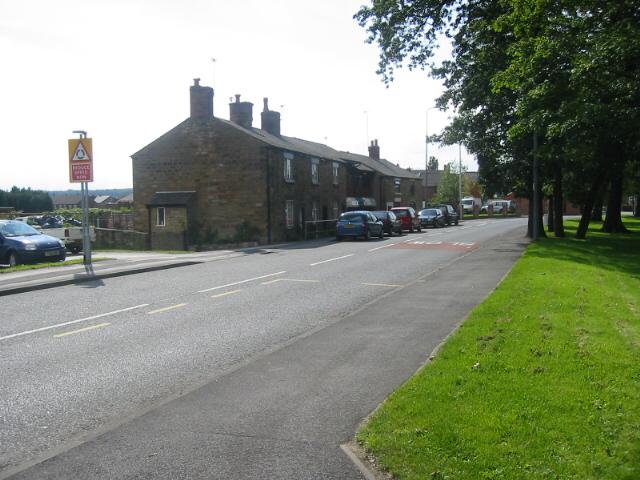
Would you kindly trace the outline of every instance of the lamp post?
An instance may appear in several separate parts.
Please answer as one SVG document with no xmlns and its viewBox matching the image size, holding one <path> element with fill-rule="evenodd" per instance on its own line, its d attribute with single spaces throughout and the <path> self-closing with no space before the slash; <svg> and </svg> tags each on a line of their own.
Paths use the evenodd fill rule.
<svg viewBox="0 0 640 480">
<path fill-rule="evenodd" d="M 436 106 L 432 106 L 426 110 L 425 133 L 425 172 L 423 184 L 424 190 L 424 195 L 423 208 L 427 208 L 428 196 L 428 181 L 427 181 L 429 166 L 429 159 L 428 150 L 429 144 L 428 121 L 428 117 L 429 111 L 437 108 Z"/>
<path fill-rule="evenodd" d="M 462 173 L 461 152 L 461 143 L 459 143 L 459 196 L 458 211 L 459 219 L 462 219 L 463 215 L 462 200 L 462 177 L 463 171 Z"/>
</svg>

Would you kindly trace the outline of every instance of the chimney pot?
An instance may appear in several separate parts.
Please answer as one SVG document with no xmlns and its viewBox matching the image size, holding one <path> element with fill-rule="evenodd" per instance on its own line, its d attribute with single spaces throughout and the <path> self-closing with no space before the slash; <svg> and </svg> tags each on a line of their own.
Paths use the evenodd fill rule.
<svg viewBox="0 0 640 480">
<path fill-rule="evenodd" d="M 235 102 L 238 103 L 240 102 L 240 99 L 241 95 L 239 94 L 235 94 Z"/>
<path fill-rule="evenodd" d="M 280 113 L 276 111 L 270 111 L 268 107 L 268 98 L 264 96 L 263 100 L 264 104 L 264 109 L 261 113 L 261 129 L 271 134 L 276 136 L 280 136 Z"/>
<path fill-rule="evenodd" d="M 263 110 L 264 112 L 268 112 L 269 111 L 268 104 L 268 99 L 269 98 L 265 97 L 263 99 Z"/>
<path fill-rule="evenodd" d="M 200 78 L 194 78 L 194 86 L 199 86 L 200 84 Z"/>
<path fill-rule="evenodd" d="M 377 139 L 371 141 L 371 144 L 368 149 L 369 151 L 369 157 L 372 159 L 376 160 L 380 160 L 380 148 L 379 148 Z"/>
</svg>

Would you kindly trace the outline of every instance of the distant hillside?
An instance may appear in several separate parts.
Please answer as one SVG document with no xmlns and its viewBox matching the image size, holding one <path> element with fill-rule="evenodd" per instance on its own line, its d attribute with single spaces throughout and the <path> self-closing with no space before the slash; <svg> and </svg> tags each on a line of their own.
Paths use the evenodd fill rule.
<svg viewBox="0 0 640 480">
<path fill-rule="evenodd" d="M 133 192 L 133 188 L 126 188 L 122 189 L 90 189 L 89 192 L 90 195 L 108 195 L 116 198 L 120 198 L 130 194 Z M 78 190 L 68 189 L 70 190 L 58 191 L 47 191 L 52 198 L 58 195 L 68 195 L 79 194 L 81 193 L 79 189 Z"/>
</svg>

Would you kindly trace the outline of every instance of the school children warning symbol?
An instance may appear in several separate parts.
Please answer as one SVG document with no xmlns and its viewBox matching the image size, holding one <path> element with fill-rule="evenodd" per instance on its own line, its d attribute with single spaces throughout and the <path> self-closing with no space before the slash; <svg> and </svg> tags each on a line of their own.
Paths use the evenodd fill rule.
<svg viewBox="0 0 640 480">
<path fill-rule="evenodd" d="M 93 182 L 93 170 L 92 139 L 88 138 L 80 139 L 68 139 L 69 153 L 69 177 L 71 183 L 86 182 Z"/>
</svg>

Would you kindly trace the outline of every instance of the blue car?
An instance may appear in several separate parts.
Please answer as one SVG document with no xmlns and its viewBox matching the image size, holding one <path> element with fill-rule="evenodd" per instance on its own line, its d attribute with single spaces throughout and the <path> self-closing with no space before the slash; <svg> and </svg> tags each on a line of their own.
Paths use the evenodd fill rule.
<svg viewBox="0 0 640 480">
<path fill-rule="evenodd" d="M 384 236 L 384 224 L 369 211 L 353 211 L 341 214 L 336 224 L 336 239 L 339 241 L 345 237 L 362 237 L 367 241 L 372 235 L 382 239 Z"/>
<path fill-rule="evenodd" d="M 41 233 L 29 225 L 23 222 L 6 220 L 0 220 L 0 263 L 7 264 L 10 266 L 15 266 L 21 263 L 28 263 L 42 261 L 63 260 L 67 257 L 64 243 L 58 239 Z"/>
</svg>

